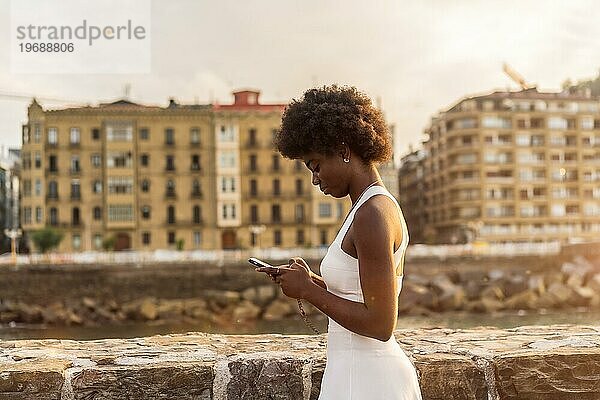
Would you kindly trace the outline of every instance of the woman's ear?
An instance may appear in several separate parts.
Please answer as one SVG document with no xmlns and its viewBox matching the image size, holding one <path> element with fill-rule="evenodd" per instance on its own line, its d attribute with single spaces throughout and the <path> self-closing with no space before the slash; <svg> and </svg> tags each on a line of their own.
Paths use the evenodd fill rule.
<svg viewBox="0 0 600 400">
<path fill-rule="evenodd" d="M 340 150 L 340 155 L 342 159 L 345 163 L 349 163 L 351 153 L 348 145 L 343 142 L 342 143 Z"/>
</svg>

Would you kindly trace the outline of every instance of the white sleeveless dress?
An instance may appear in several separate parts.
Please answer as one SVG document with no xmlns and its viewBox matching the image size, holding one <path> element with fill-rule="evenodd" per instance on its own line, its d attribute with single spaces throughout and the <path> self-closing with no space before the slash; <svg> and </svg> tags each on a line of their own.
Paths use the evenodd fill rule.
<svg viewBox="0 0 600 400">
<path fill-rule="evenodd" d="M 398 344 L 393 336 L 386 342 L 360 335 L 348 330 L 329 317 L 327 351 L 327 362 L 322 381 L 319 400 L 422 400 L 416 369 Z M 393 256 L 396 266 L 403 262 L 405 251 L 408 245 L 408 231 L 399 206 L 394 197 L 382 186 L 373 186 L 364 193 L 350 212 L 321 263 L 321 274 L 329 292 L 346 299 L 359 302 L 365 302 L 360 284 L 358 260 L 342 250 L 341 245 L 358 209 L 373 196 L 381 194 L 389 197 L 397 204 L 402 224 L 403 239 L 400 246 Z M 397 277 L 397 294 L 399 295 L 402 283 L 402 276 Z"/>
</svg>

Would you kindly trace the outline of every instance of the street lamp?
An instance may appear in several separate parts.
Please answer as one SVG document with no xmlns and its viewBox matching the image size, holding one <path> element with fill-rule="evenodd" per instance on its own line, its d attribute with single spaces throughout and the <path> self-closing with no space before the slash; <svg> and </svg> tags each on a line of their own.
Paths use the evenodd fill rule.
<svg viewBox="0 0 600 400">
<path fill-rule="evenodd" d="M 14 229 L 4 229 L 4 234 L 11 239 L 11 250 L 12 260 L 13 264 L 16 264 L 16 239 L 22 236 L 22 229 L 16 229 L 12 228 Z"/>
</svg>

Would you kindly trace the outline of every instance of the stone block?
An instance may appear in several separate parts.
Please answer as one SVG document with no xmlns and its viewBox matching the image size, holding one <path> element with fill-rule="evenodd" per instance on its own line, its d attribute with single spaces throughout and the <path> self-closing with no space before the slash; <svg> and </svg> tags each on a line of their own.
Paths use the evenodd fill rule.
<svg viewBox="0 0 600 400">
<path fill-rule="evenodd" d="M 66 360 L 25 360 L 17 363 L 6 363 L 0 362 L 0 399 L 23 400 L 28 400 L 32 399 L 41 400 L 61 400 L 61 391 L 64 381 L 63 371 L 71 365 L 71 362 Z"/>
<path fill-rule="evenodd" d="M 88 368 L 72 375 L 71 382 L 74 400 L 91 400 L 95 399 L 112 400 L 126 399 L 130 400 L 167 399 L 195 400 L 204 399 L 208 400 L 212 398 L 212 384 L 214 377 L 212 363 L 200 363 L 196 364 L 188 363 L 171 364 L 169 365 L 142 365 L 114 366 L 102 368 Z"/>
<path fill-rule="evenodd" d="M 247 358 L 229 361 L 229 370 L 232 377 L 227 386 L 227 400 L 235 400 L 273 399 L 288 400 L 304 400 L 304 387 L 303 370 L 305 360 L 290 358 Z"/>
<path fill-rule="evenodd" d="M 525 400 L 595 400 L 600 399 L 600 354 L 597 350 L 586 354 L 562 354 L 558 352 L 554 354 L 530 354 L 500 357 L 495 360 L 497 389 L 501 400 L 510 400 L 514 399 Z"/>
<path fill-rule="evenodd" d="M 419 374 L 423 399 L 432 400 L 445 400 L 449 399 L 458 400 L 478 400 L 487 398 L 487 388 L 484 373 L 478 369 L 474 362 L 469 358 L 458 355 L 438 353 L 419 357 L 415 364 Z"/>
</svg>

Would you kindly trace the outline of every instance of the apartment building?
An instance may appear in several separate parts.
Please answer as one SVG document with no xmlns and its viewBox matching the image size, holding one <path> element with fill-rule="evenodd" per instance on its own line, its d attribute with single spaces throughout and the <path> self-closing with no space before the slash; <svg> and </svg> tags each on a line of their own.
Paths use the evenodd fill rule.
<svg viewBox="0 0 600 400">
<path fill-rule="evenodd" d="M 148 250 L 174 248 L 209 250 L 266 247 L 288 248 L 326 245 L 333 239 L 348 207 L 348 203 L 325 196 L 312 186 L 310 175 L 302 163 L 282 158 L 272 146 L 273 132 L 279 127 L 284 104 L 262 104 L 259 100 L 260 92 L 255 90 L 235 91 L 233 104 L 180 104 L 172 99 L 166 107 L 138 104 L 125 99 L 93 106 L 46 110 L 34 100 L 28 109 L 28 122 L 23 126 L 22 169 L 22 228 L 27 232 L 49 225 L 64 230 L 65 238 L 58 249 L 65 252 L 95 250 L 108 246 L 117 249 Z"/>
<path fill-rule="evenodd" d="M 426 130 L 428 138 L 423 144 L 423 156 L 417 161 L 414 156 L 404 157 L 401 182 L 401 199 L 406 209 L 414 209 L 419 218 L 408 228 L 422 235 L 427 229 L 437 242 L 452 243 L 479 240 L 495 242 L 594 240 L 600 232 L 600 102 L 588 94 L 565 91 L 558 93 L 541 92 L 534 88 L 517 92 L 499 91 L 484 95 L 465 98 L 432 119 L 431 124 Z"/>
</svg>

